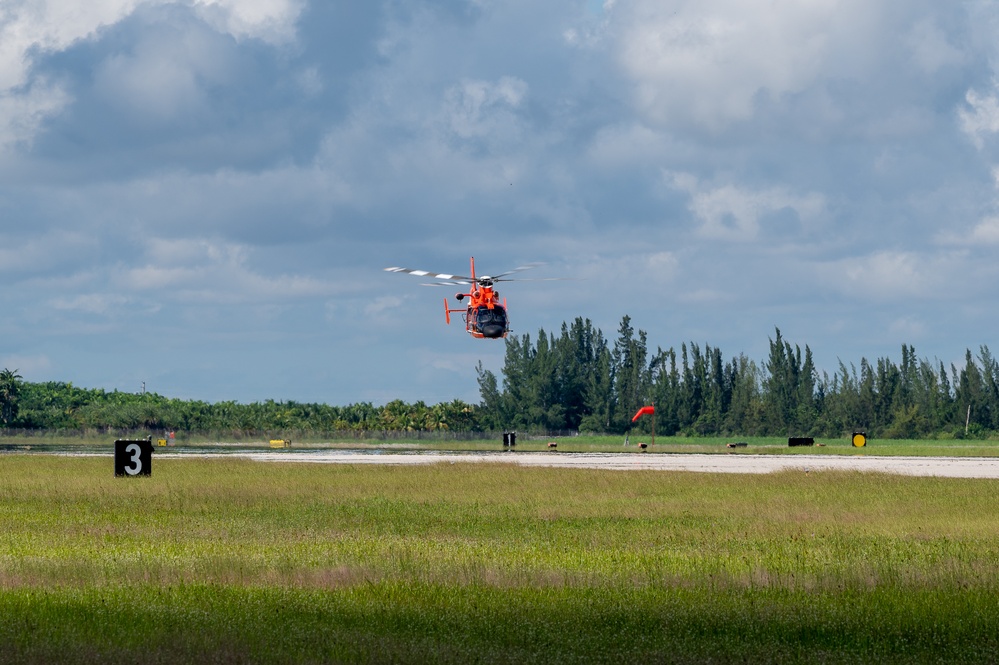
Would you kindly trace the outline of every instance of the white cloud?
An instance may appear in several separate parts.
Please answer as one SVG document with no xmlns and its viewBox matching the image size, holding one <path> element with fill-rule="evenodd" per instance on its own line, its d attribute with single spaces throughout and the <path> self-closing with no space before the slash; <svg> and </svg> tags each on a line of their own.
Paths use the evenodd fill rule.
<svg viewBox="0 0 999 665">
<path fill-rule="evenodd" d="M 983 146 L 983 137 L 999 132 L 999 99 L 994 92 L 990 94 L 981 94 L 974 90 L 968 90 L 965 99 L 967 106 L 957 109 L 961 128 L 980 150 Z"/>
<path fill-rule="evenodd" d="M 99 246 L 95 238 L 86 233 L 66 229 L 59 231 L 23 237 L 6 236 L 0 233 L 0 274 L 5 274 L 7 280 L 18 279 L 24 275 L 34 275 L 40 271 L 47 272 L 59 268 L 62 264 L 73 263 L 75 258 L 92 254 Z"/>
<path fill-rule="evenodd" d="M 30 74 L 36 52 L 44 54 L 62 51 L 79 41 L 93 36 L 101 29 L 119 22 L 141 7 L 174 4 L 173 0 L 8 0 L 0 9 L 0 150 L 14 143 L 30 142 L 41 121 L 63 109 L 70 100 L 66 92 L 53 82 L 32 79 Z M 193 88 L 192 79 L 214 66 L 218 60 L 205 51 L 187 52 L 179 48 L 160 57 L 148 57 L 130 61 L 118 56 L 107 62 L 100 73 L 106 86 L 117 79 L 122 100 L 128 100 L 147 112 L 169 113 L 190 100 Z M 256 38 L 272 44 L 283 44 L 293 39 L 295 22 L 301 10 L 301 0 L 188 0 L 197 12 L 217 30 L 238 38 Z"/>
<path fill-rule="evenodd" d="M 475 392 L 474 360 L 502 367 L 502 344 L 479 344 L 442 320 L 442 294 L 377 277 L 389 262 L 460 272 L 474 253 L 483 270 L 501 270 L 535 259 L 550 265 L 526 277 L 583 278 L 504 287 L 518 335 L 584 316 L 611 334 L 623 313 L 640 317 L 653 345 L 707 337 L 730 353 L 752 352 L 753 335 L 811 325 L 815 336 L 801 340 L 849 358 L 875 353 L 841 326 L 869 314 L 882 337 L 921 335 L 950 345 L 953 331 L 994 329 L 992 250 L 999 245 L 995 190 L 981 179 L 982 159 L 968 159 L 971 140 L 988 144 L 999 130 L 999 92 L 988 78 L 996 41 L 967 3 L 874 0 L 630 0 L 626 3 L 475 3 L 367 3 L 314 5 L 313 21 L 350 19 L 351 26 L 301 24 L 302 44 L 291 44 L 303 1 L 104 0 L 0 2 L 0 144 L 27 141 L 42 127 L 52 128 L 31 150 L 12 150 L 3 158 L 0 192 L 0 275 L 17 286 L 2 295 L 5 351 L 50 354 L 61 378 L 92 386 L 144 356 L 175 368 L 181 391 L 221 398 L 289 397 L 272 377 L 287 376 L 309 397 L 347 403 L 371 394 L 415 399 Z M 434 354 L 469 353 L 453 370 L 428 359 L 422 384 L 416 355 L 423 344 Z M 86 350 L 70 343 L 79 329 L 108 333 Z M 384 321 L 409 308 L 406 340 Z M 320 365 L 359 379 L 348 383 L 314 375 Z M 963 237 L 941 243 L 943 227 Z"/>
<path fill-rule="evenodd" d="M 889 326 L 889 330 L 897 339 L 906 340 L 910 342 L 919 339 L 926 331 L 926 327 L 925 323 L 917 319 L 910 317 L 901 317 L 891 322 Z"/>
<path fill-rule="evenodd" d="M 910 49 L 914 60 L 924 72 L 932 74 L 944 67 L 960 65 L 965 59 L 964 53 L 950 43 L 946 35 L 932 19 L 926 18 L 917 22 L 909 32 L 904 41 Z"/>
<path fill-rule="evenodd" d="M 972 275 L 982 267 L 968 261 L 968 254 L 963 251 L 936 253 L 896 250 L 882 250 L 867 255 L 851 257 L 835 261 L 815 264 L 814 270 L 821 283 L 850 297 L 865 301 L 903 301 L 915 308 L 917 303 L 956 295 L 955 289 L 966 291 L 968 286 L 979 283 Z"/>
<path fill-rule="evenodd" d="M 723 303 L 732 299 L 731 293 L 715 289 L 705 289 L 701 289 L 685 290 L 679 294 L 677 300 L 682 303 L 693 305 L 706 305 Z"/>
<path fill-rule="evenodd" d="M 280 269 L 269 271 L 270 263 L 256 264 L 252 262 L 250 249 L 238 244 L 203 239 L 171 240 L 154 239 L 149 241 L 145 264 L 134 266 L 122 266 L 115 271 L 110 280 L 121 290 L 146 293 L 153 297 L 174 301 L 270 303 L 280 303 L 295 299 L 329 295 L 338 289 L 319 279 L 289 274 Z"/>
<path fill-rule="evenodd" d="M 170 120 L 177 116 L 199 111 L 209 105 L 205 94 L 208 89 L 224 86 L 232 76 L 232 56 L 228 49 L 228 43 L 209 31 L 198 28 L 189 28 L 183 32 L 153 33 L 144 37 L 131 51 L 114 54 L 101 63 L 95 73 L 95 86 L 98 92 L 106 98 L 109 106 L 131 108 L 135 119 L 143 123 Z"/>
<path fill-rule="evenodd" d="M 92 34 L 100 27 L 116 22 L 132 11 L 138 3 L 134 0 L 99 0 L 92 2 L 78 2 L 71 0 L 9 0 L 0 7 L 0 151 L 13 144 L 22 143 L 30 144 L 41 122 L 47 117 L 60 111 L 70 101 L 68 96 L 56 82 L 40 79 L 30 80 L 29 73 L 33 63 L 32 53 L 59 51 Z"/>
<path fill-rule="evenodd" d="M 787 1 L 762 3 L 733 0 L 679 0 L 667 3 L 646 0 L 615 7 L 621 67 L 634 83 L 636 103 L 645 116 L 658 124 L 690 123 L 717 131 L 733 121 L 746 119 L 753 113 L 756 96 L 763 92 L 775 98 L 801 90 L 821 76 L 850 75 L 862 69 L 875 42 L 868 41 L 880 12 L 878 4 L 856 0 L 828 0 L 806 3 Z"/>
<path fill-rule="evenodd" d="M 818 194 L 795 195 L 780 187 L 773 187 L 760 190 L 753 190 L 734 185 L 724 185 L 717 187 L 705 186 L 688 174 L 666 172 L 665 178 L 668 185 L 687 192 L 690 196 L 689 208 L 700 223 L 699 234 L 706 238 L 743 242 L 755 240 L 760 232 L 760 221 L 765 215 L 786 209 L 793 210 L 801 221 L 808 221 L 818 216 L 825 207 L 824 198 Z"/>
<path fill-rule="evenodd" d="M 657 282 L 664 282 L 674 279 L 679 268 L 679 261 L 673 252 L 665 251 L 661 251 L 642 256 L 640 262 L 647 276 Z"/>
<path fill-rule="evenodd" d="M 75 311 L 93 314 L 105 315 L 112 311 L 130 303 L 131 299 L 120 294 L 102 293 L 89 293 L 68 297 L 54 298 L 50 303 L 56 310 Z"/>
<path fill-rule="evenodd" d="M 16 355 L 10 355 L 0 356 L 0 367 L 14 371 L 24 377 L 29 381 L 34 380 L 33 375 L 44 373 L 52 367 L 52 363 L 49 357 L 44 354 L 32 355 Z"/>
<path fill-rule="evenodd" d="M 286 43 L 293 40 L 295 35 L 295 23 L 304 5 L 304 0 L 195 0 L 194 5 L 203 18 L 221 32 L 229 33 L 238 38 L 253 38 L 276 44 Z"/>
<path fill-rule="evenodd" d="M 96 0 L 88 2 L 79 2 L 75 0 L 13 0 L 6 2 L 0 12 L 0 92 L 25 85 L 31 64 L 30 52 L 36 49 L 44 52 L 59 51 L 92 34 L 101 27 L 118 22 L 141 4 L 141 0 Z"/>
<path fill-rule="evenodd" d="M 404 304 L 403 299 L 397 296 L 383 296 L 375 299 L 364 307 L 364 314 L 371 317 L 378 317 L 383 322 L 387 322 L 394 319 L 398 316 L 398 308 Z"/>
<path fill-rule="evenodd" d="M 664 134 L 639 123 L 632 122 L 627 124 L 617 124 L 601 128 L 594 137 L 589 147 L 588 156 L 594 163 L 602 168 L 613 169 L 644 162 L 659 163 L 668 155 L 674 147 L 670 138 Z"/>
<path fill-rule="evenodd" d="M 0 90 L 0 152 L 6 146 L 21 144 L 30 145 L 38 129 L 45 118 L 57 112 L 64 107 L 68 100 L 66 93 L 58 86 L 40 78 L 25 90 L 15 92 Z"/>
<path fill-rule="evenodd" d="M 489 137 L 493 139 L 504 136 L 514 137 L 520 134 L 520 123 L 516 115 L 528 92 L 528 85 L 518 78 L 506 76 L 493 83 L 479 80 L 466 81 L 449 89 L 445 96 L 445 114 L 449 128 L 458 136 L 464 139 L 476 137 Z"/>
<path fill-rule="evenodd" d="M 992 214 L 981 217 L 970 229 L 966 224 L 958 230 L 944 229 L 937 233 L 934 240 L 941 245 L 970 246 L 987 246 L 999 244 L 999 215 Z M 999 207 L 999 167 L 995 167 L 992 171 L 995 190 L 992 195 L 994 207 Z"/>
<path fill-rule="evenodd" d="M 987 245 L 999 244 L 999 217 L 992 216 L 984 219 L 973 228 L 971 236 L 971 241 L 976 244 L 989 244 Z"/>
</svg>

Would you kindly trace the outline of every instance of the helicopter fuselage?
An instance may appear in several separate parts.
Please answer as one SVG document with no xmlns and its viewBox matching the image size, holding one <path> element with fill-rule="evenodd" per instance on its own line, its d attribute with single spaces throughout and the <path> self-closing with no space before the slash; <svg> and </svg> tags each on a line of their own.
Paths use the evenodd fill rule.
<svg viewBox="0 0 999 665">
<path fill-rule="evenodd" d="M 492 275 L 477 276 L 475 272 L 475 262 L 473 256 L 470 260 L 470 275 L 466 276 L 397 267 L 384 268 L 389 272 L 404 273 L 439 280 L 424 286 L 468 285 L 469 291 L 456 293 L 455 298 L 460 302 L 468 299 L 467 305 L 462 308 L 451 308 L 447 298 L 444 299 L 445 320 L 450 325 L 452 313 L 460 313 L 466 325 L 466 330 L 473 338 L 498 339 L 506 338 L 510 331 L 508 312 L 505 299 L 501 300 L 498 293 L 494 289 L 496 282 L 517 281 L 509 278 L 511 274 L 535 267 L 542 264 L 526 264 L 505 272 Z"/>
<path fill-rule="evenodd" d="M 504 301 L 501 305 L 498 295 L 491 286 L 481 286 L 466 293 L 458 293 L 455 297 L 459 302 L 466 298 L 470 301 L 465 310 L 463 318 L 466 324 L 466 331 L 475 338 L 498 339 L 505 338 L 509 331 L 509 322 Z M 449 308 L 445 299 L 446 319 L 450 323 L 449 313 L 462 310 L 453 310 Z"/>
</svg>

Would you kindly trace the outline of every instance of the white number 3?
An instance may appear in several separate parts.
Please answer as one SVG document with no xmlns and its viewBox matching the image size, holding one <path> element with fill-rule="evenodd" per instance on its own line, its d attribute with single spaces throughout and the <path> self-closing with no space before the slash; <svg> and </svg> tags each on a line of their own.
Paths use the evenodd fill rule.
<svg viewBox="0 0 999 665">
<path fill-rule="evenodd" d="M 127 446 L 125 449 L 126 454 L 131 454 L 131 460 L 134 464 L 134 467 L 127 465 L 124 468 L 128 475 L 135 475 L 140 473 L 142 467 L 141 460 L 141 447 L 137 444 L 134 443 Z"/>
</svg>

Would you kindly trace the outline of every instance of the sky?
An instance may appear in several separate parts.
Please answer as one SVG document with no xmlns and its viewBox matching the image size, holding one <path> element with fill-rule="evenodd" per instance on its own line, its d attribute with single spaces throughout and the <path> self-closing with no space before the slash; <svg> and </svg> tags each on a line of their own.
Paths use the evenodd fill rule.
<svg viewBox="0 0 999 665">
<path fill-rule="evenodd" d="M 475 366 L 501 372 L 504 342 L 469 338 L 459 321 L 445 325 L 442 300 L 456 289 L 423 288 L 418 277 L 384 272 L 390 265 L 465 275 L 474 255 L 478 272 L 496 274 L 532 261 L 545 263 L 523 277 L 569 279 L 503 284 L 514 334 L 555 333 L 578 316 L 589 320 L 613 342 L 623 315 L 647 333 L 651 350 L 695 343 L 764 362 L 778 327 L 785 340 L 812 350 L 820 371 L 888 356 L 899 362 L 903 343 L 931 362 L 962 363 L 966 350 L 999 343 L 999 0 L 364 0 L 0 0 L 0 367 L 15 369 L 26 379 L 209 401 L 291 400 L 324 403 L 479 401 Z"/>
</svg>

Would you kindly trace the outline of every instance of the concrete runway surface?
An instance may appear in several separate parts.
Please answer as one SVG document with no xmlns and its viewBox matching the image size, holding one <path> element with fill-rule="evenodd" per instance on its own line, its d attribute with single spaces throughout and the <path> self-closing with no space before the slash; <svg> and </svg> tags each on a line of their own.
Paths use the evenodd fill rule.
<svg viewBox="0 0 999 665">
<path fill-rule="evenodd" d="M 288 450 L 255 452 L 197 453 L 176 452 L 157 457 L 164 459 L 196 456 L 211 457 L 242 457 L 260 461 L 347 464 L 377 464 L 410 465 L 472 463 L 503 463 L 529 467 L 581 468 L 615 470 L 639 470 L 761 474 L 790 469 L 804 471 L 850 471 L 888 473 L 916 476 L 999 479 L 999 458 L 955 458 L 852 455 L 848 456 L 830 455 L 684 454 L 628 453 L 490 452 L 396 452 L 337 450 Z"/>
</svg>

